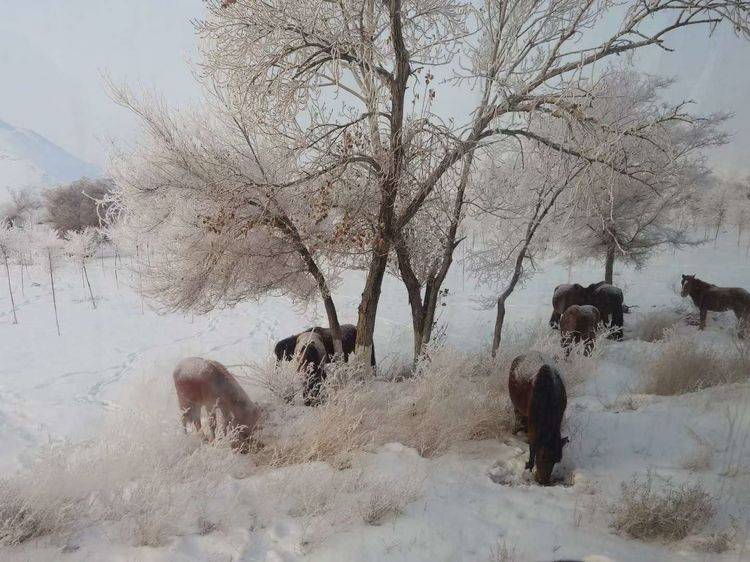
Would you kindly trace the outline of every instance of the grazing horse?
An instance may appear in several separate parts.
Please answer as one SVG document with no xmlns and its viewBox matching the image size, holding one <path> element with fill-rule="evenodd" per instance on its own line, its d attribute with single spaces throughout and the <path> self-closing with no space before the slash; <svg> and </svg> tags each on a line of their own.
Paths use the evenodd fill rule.
<svg viewBox="0 0 750 562">
<path fill-rule="evenodd" d="M 554 291 L 552 300 L 553 312 L 549 322 L 550 326 L 554 327 L 558 326 L 562 315 L 569 306 L 574 305 L 581 305 L 588 304 L 588 296 L 586 288 L 577 283 L 573 284 L 562 284 L 557 286 Z"/>
<path fill-rule="evenodd" d="M 298 337 L 294 355 L 298 363 L 298 371 L 305 373 L 305 380 L 303 390 L 304 405 L 310 406 L 317 403 L 322 383 L 326 376 L 325 369 L 329 357 L 322 338 L 316 331 L 302 332 Z"/>
<path fill-rule="evenodd" d="M 516 422 L 515 432 L 522 430 L 527 432 L 529 447 L 529 459 L 525 467 L 532 471 L 536 465 L 534 476 L 537 482 L 543 485 L 549 485 L 554 464 L 561 461 L 563 447 L 570 440 L 561 437 L 560 429 L 567 402 L 566 390 L 561 376 L 551 361 L 538 352 L 530 352 L 515 358 L 512 363 L 509 376 L 509 392 L 514 409 Z"/>
<path fill-rule="evenodd" d="M 572 305 L 566 309 L 560 320 L 561 345 L 566 351 L 566 355 L 569 355 L 571 346 L 574 343 L 585 342 L 584 351 L 584 355 L 589 355 L 593 348 L 596 335 L 596 330 L 600 321 L 600 314 L 598 309 L 592 305 Z"/>
<path fill-rule="evenodd" d="M 623 293 L 620 288 L 602 281 L 588 286 L 586 290 L 588 297 L 586 304 L 590 304 L 596 307 L 599 311 L 603 323 L 608 326 L 613 326 L 616 328 L 612 331 L 611 338 L 621 340 L 623 335 L 624 314 Z"/>
<path fill-rule="evenodd" d="M 192 422 L 199 433 L 201 429 L 201 409 L 205 406 L 209 415 L 210 440 L 215 439 L 216 427 L 216 409 L 222 412 L 224 435 L 230 430 L 238 430 L 232 441 L 232 447 L 242 452 L 248 452 L 250 438 L 257 426 L 261 413 L 257 405 L 251 400 L 235 378 L 221 363 L 197 357 L 190 357 L 180 361 L 174 369 L 173 377 L 182 416 L 183 427 L 187 428 L 187 423 Z"/>
<path fill-rule="evenodd" d="M 682 275 L 682 286 L 681 297 L 689 296 L 700 311 L 700 329 L 704 331 L 708 311 L 722 312 L 732 310 L 737 318 L 738 326 L 738 337 L 744 338 L 746 328 L 750 321 L 750 293 L 744 289 L 740 288 L 719 287 L 701 280 L 692 275 Z"/>
<path fill-rule="evenodd" d="M 278 361 L 286 360 L 290 360 L 294 357 L 294 352 L 299 336 L 306 333 L 311 332 L 317 333 L 321 337 L 327 353 L 331 358 L 335 354 L 331 332 L 329 328 L 320 327 L 316 326 L 298 334 L 287 337 L 277 342 L 274 348 L 274 353 Z M 344 360 L 348 361 L 349 356 L 355 351 L 357 330 L 356 326 L 349 324 L 340 325 L 342 337 L 342 345 L 344 356 Z M 375 367 L 376 363 L 374 346 L 371 355 L 371 365 Z"/>
</svg>

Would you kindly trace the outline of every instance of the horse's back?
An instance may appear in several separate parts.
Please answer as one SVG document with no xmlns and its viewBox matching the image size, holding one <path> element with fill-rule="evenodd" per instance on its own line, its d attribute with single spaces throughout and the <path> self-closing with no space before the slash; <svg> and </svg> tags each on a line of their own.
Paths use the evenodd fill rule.
<svg viewBox="0 0 750 562">
<path fill-rule="evenodd" d="M 213 404 L 218 397 L 239 392 L 245 394 L 232 374 L 219 362 L 198 357 L 189 357 L 179 361 L 173 372 L 173 377 L 178 396 L 191 402 L 203 404 Z"/>
<path fill-rule="evenodd" d="M 544 366 L 550 366 L 554 369 L 553 363 L 550 358 L 538 351 L 530 351 L 515 358 L 512 363 L 509 375 L 509 393 L 515 409 L 524 412 L 528 410 L 532 392 L 537 376 Z"/>
<path fill-rule="evenodd" d="M 560 323 L 560 328 L 563 333 L 568 332 L 587 332 L 595 329 L 600 319 L 600 312 L 594 305 L 572 305 L 566 309 L 561 318 Z"/>
</svg>

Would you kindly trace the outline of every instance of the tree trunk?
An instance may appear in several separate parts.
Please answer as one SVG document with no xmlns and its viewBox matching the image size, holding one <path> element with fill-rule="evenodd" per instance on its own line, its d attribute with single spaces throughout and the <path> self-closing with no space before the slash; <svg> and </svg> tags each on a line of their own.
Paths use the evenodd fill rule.
<svg viewBox="0 0 750 562">
<path fill-rule="evenodd" d="M 13 324 L 17 324 L 18 322 L 16 313 L 16 309 L 12 289 L 11 279 L 9 269 L 7 253 L 3 250 L 3 255 L 4 259 L 7 278 L 8 283 L 8 287 L 12 308 L 13 320 Z"/>
<path fill-rule="evenodd" d="M 497 307 L 496 320 L 494 330 L 492 348 L 492 356 L 495 357 L 501 341 L 505 315 L 506 313 L 505 302 L 508 296 L 507 291 L 504 291 L 502 295 L 497 300 Z"/>
<path fill-rule="evenodd" d="M 329 292 L 323 296 L 323 300 L 327 316 L 328 323 L 333 343 L 335 356 L 343 359 L 343 350 L 341 329 L 334 301 Z"/>
<path fill-rule="evenodd" d="M 61 335 L 59 323 L 58 313 L 56 301 L 55 287 L 54 282 L 53 267 L 51 255 L 51 251 L 52 250 L 48 249 L 48 261 L 50 276 L 52 296 L 53 298 L 53 305 L 55 316 L 56 325 L 58 336 Z"/>
<path fill-rule="evenodd" d="M 84 262 L 82 262 L 82 269 L 84 276 L 86 284 L 88 288 L 89 293 L 92 305 L 94 310 L 97 308 L 94 296 L 92 290 L 87 272 L 87 270 Z"/>
<path fill-rule="evenodd" d="M 616 255 L 614 247 L 608 247 L 605 262 L 605 277 L 604 279 L 607 284 L 613 284 L 613 276 L 614 264 Z"/>
<path fill-rule="evenodd" d="M 356 356 L 365 364 L 369 364 L 372 352 L 374 331 L 378 305 L 382 287 L 382 283 L 386 268 L 388 253 L 386 249 L 389 245 L 383 242 L 376 246 L 373 255 L 358 309 L 358 315 L 356 349 Z"/>
</svg>

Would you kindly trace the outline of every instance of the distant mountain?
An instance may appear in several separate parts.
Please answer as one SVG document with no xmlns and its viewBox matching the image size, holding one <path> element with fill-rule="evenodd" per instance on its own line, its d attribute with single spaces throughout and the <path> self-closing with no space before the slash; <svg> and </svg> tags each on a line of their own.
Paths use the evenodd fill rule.
<svg viewBox="0 0 750 562">
<path fill-rule="evenodd" d="M 40 191 L 44 188 L 72 181 L 84 176 L 97 178 L 102 172 L 95 166 L 80 160 L 49 140 L 31 130 L 15 127 L 0 119 L 0 202 L 7 201 L 10 191 L 21 190 Z"/>
</svg>

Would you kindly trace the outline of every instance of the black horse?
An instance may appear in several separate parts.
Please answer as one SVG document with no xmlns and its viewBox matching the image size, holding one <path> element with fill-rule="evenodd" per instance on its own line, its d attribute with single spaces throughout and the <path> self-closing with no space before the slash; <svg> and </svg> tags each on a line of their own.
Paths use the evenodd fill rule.
<svg viewBox="0 0 750 562">
<path fill-rule="evenodd" d="M 329 357 L 333 357 L 335 353 L 330 329 L 318 326 L 307 329 L 298 334 L 287 337 L 277 342 L 274 348 L 274 354 L 278 361 L 287 360 L 291 360 L 294 356 L 294 352 L 299 336 L 308 332 L 314 332 L 320 336 Z M 342 335 L 342 346 L 345 361 L 348 361 L 349 356 L 355 352 L 357 331 L 356 326 L 349 324 L 344 324 L 340 326 Z M 371 357 L 371 366 L 376 366 L 375 351 L 373 346 Z"/>
</svg>

